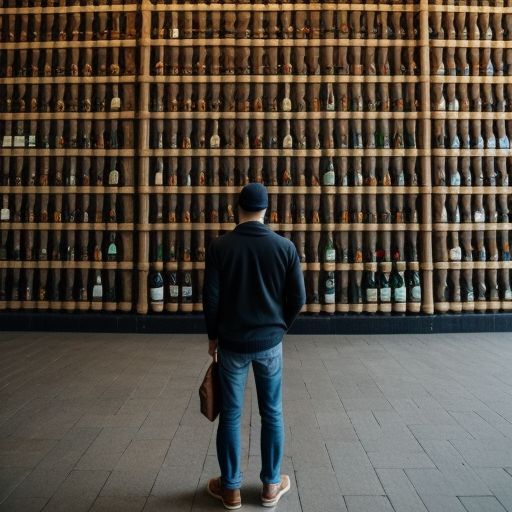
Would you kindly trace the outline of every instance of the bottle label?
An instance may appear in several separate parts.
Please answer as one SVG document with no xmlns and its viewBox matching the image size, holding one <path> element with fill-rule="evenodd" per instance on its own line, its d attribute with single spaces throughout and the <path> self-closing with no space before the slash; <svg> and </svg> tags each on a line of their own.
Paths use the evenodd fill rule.
<svg viewBox="0 0 512 512">
<path fill-rule="evenodd" d="M 177 28 L 172 28 L 170 32 L 171 32 L 171 38 L 179 38 L 179 29 Z"/>
<path fill-rule="evenodd" d="M 161 286 L 157 288 L 150 288 L 150 297 L 152 302 L 163 302 L 163 287 Z"/>
<path fill-rule="evenodd" d="M 0 220 L 4 221 L 8 221 L 10 218 L 10 210 L 7 208 L 2 208 L 0 211 Z"/>
<path fill-rule="evenodd" d="M 335 183 L 335 175 L 334 171 L 327 171 L 329 172 L 325 172 L 323 176 L 323 184 L 326 185 L 334 185 Z"/>
<path fill-rule="evenodd" d="M 108 255 L 117 255 L 117 248 L 115 244 L 113 243 L 111 243 L 108 248 L 108 252 L 107 250 Z"/>
<path fill-rule="evenodd" d="M 13 139 L 13 137 L 11 136 L 4 135 L 3 140 L 3 147 L 12 147 Z"/>
<path fill-rule="evenodd" d="M 179 297 L 179 287 L 176 285 L 170 285 L 169 288 L 169 294 L 171 298 L 175 298 Z"/>
<path fill-rule="evenodd" d="M 401 287 L 399 288 L 395 288 L 394 291 L 394 298 L 395 302 L 399 302 L 401 303 L 406 302 L 406 289 L 405 287 Z"/>
<path fill-rule="evenodd" d="M 335 262 L 336 258 L 336 253 L 335 249 L 326 249 L 325 254 L 325 260 L 328 262 Z"/>
<path fill-rule="evenodd" d="M 20 148 L 25 147 L 25 141 L 26 143 L 25 136 L 23 135 L 18 135 L 14 137 L 14 147 L 16 147 Z"/>
<path fill-rule="evenodd" d="M 117 170 L 112 170 L 111 172 L 110 170 L 108 181 L 109 185 L 117 185 L 119 180 L 119 174 Z"/>
<path fill-rule="evenodd" d="M 36 146 L 36 136 L 34 135 L 29 135 L 28 140 L 28 147 L 33 148 L 37 147 Z"/>
<path fill-rule="evenodd" d="M 118 97 L 113 97 L 111 101 L 111 110 L 120 110 L 121 106 L 121 99 Z"/>
<path fill-rule="evenodd" d="M 155 173 L 155 185 L 162 185 L 163 183 L 163 173 L 159 171 Z"/>
<path fill-rule="evenodd" d="M 190 286 L 183 286 L 182 289 L 182 297 L 192 297 L 192 287 Z"/>
<path fill-rule="evenodd" d="M 380 291 L 380 298 L 381 302 L 390 302 L 391 300 L 391 289 L 389 288 L 381 288 Z"/>
<path fill-rule="evenodd" d="M 416 301 L 420 301 L 421 299 L 421 287 L 419 286 L 413 286 L 411 290 L 411 295 L 412 299 Z"/>
<path fill-rule="evenodd" d="M 334 304 L 335 302 L 335 295 L 334 290 L 327 290 L 325 294 L 324 293 L 324 298 L 325 304 Z"/>
<path fill-rule="evenodd" d="M 376 303 L 378 299 L 378 290 L 373 288 L 369 288 L 367 289 L 366 290 L 366 294 L 367 302 L 370 303 Z"/>
<path fill-rule="evenodd" d="M 102 299 L 103 291 L 101 283 L 100 285 L 97 284 L 93 286 L 93 301 L 101 301 Z"/>
</svg>

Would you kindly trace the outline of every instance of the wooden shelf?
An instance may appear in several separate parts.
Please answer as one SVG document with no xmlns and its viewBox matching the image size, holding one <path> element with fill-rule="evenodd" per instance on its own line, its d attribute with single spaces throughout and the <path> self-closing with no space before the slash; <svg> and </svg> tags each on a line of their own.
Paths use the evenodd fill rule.
<svg viewBox="0 0 512 512">
<path fill-rule="evenodd" d="M 187 83 L 191 82 L 196 83 L 265 83 L 273 82 L 284 83 L 325 83 L 326 81 L 346 83 L 394 83 L 401 82 L 406 83 L 429 82 L 430 76 L 412 75 L 361 75 L 339 74 L 302 75 L 288 74 L 277 75 L 265 74 L 258 75 L 240 74 L 219 74 L 217 75 L 149 75 L 138 77 L 138 82 L 161 83 Z"/>
<path fill-rule="evenodd" d="M 236 112 L 230 112 L 222 111 L 216 112 L 178 111 L 176 112 L 148 112 L 139 114 L 139 119 L 149 119 L 153 120 L 162 119 L 203 119 L 212 120 L 219 119 L 224 120 L 235 119 L 243 119 L 276 120 L 289 119 L 370 119 L 420 119 L 424 114 L 420 112 L 408 112 L 352 111 L 324 111 L 286 112 L 282 111 L 274 112 L 244 112 L 240 111 Z M 512 112 L 509 117 L 512 119 Z"/>
<path fill-rule="evenodd" d="M 100 83 L 113 84 L 130 84 L 134 83 L 136 79 L 136 75 L 100 75 L 96 76 L 60 76 L 56 77 L 52 76 L 28 77 L 17 77 L 1 78 L 2 85 L 6 85 L 21 84 L 19 83 L 40 85 L 47 84 L 96 84 Z"/>
<path fill-rule="evenodd" d="M 470 156 L 475 157 L 479 156 L 488 157 L 507 157 L 512 156 L 512 149 L 446 149 L 432 148 L 432 156 L 458 156 L 456 157 Z"/>
<path fill-rule="evenodd" d="M 75 269 L 118 270 L 132 270 L 134 266 L 133 262 L 88 261 L 64 261 L 58 260 L 52 261 L 44 260 L 28 260 L 14 261 L 0 261 L 0 268 L 18 269 Z"/>
<path fill-rule="evenodd" d="M 310 4 L 300 3 L 288 3 L 270 2 L 262 4 L 258 4 L 258 9 L 264 12 L 275 11 L 323 11 L 327 10 L 342 11 L 388 11 L 415 12 L 419 11 L 419 4 L 375 3 L 376 4 L 360 3 L 355 4 L 351 3 L 324 2 L 314 1 Z M 180 5 L 176 6 L 181 11 L 250 11 L 254 9 L 254 5 L 248 4 L 239 4 L 235 2 L 221 4 L 217 3 L 201 3 Z M 148 8 L 156 12 L 163 11 L 168 11 L 170 6 L 162 4 L 146 4 Z"/>
<path fill-rule="evenodd" d="M 459 231 L 507 231 L 512 229 L 512 223 L 476 223 L 433 223 L 432 226 L 434 231 L 442 232 Z"/>
<path fill-rule="evenodd" d="M 121 111 L 117 112 L 32 112 L 10 113 L 0 113 L 0 120 L 6 121 L 25 120 L 33 120 L 46 119 L 55 120 L 59 119 L 66 120 L 101 120 L 135 120 L 137 114 L 133 111 Z M 26 148 L 30 150 L 35 148 Z"/>
<path fill-rule="evenodd" d="M 321 223 L 315 224 L 307 223 L 303 224 L 271 223 L 266 224 L 274 231 L 296 232 L 301 231 L 309 232 L 314 231 L 419 231 L 421 224 L 413 223 L 397 223 L 393 224 L 375 223 Z M 236 223 L 180 223 L 160 223 L 140 224 L 136 226 L 137 230 L 142 232 L 147 231 L 230 231 L 235 227 Z"/>
<path fill-rule="evenodd" d="M 180 47 L 203 46 L 226 46 L 271 47 L 320 47 L 324 46 L 333 47 L 392 47 L 396 46 L 403 47 L 414 47 L 418 46 L 418 40 L 414 39 L 392 39 L 362 38 L 358 39 L 344 38 L 319 38 L 311 39 L 295 38 L 291 39 L 283 38 L 242 38 L 226 37 L 224 38 L 190 38 L 168 39 L 143 39 L 139 41 L 142 46 L 165 46 Z"/>
<path fill-rule="evenodd" d="M 147 149 L 139 152 L 139 156 L 145 157 L 184 156 L 192 156 L 225 157 L 229 156 L 244 157 L 255 157 L 259 156 L 268 157 L 319 157 L 323 156 L 368 157 L 390 156 L 403 157 L 423 156 L 427 150 L 411 149 L 199 149 L 195 148 L 189 149 L 175 149 L 167 148 L 165 149 Z"/>
<path fill-rule="evenodd" d="M 18 15 L 55 14 L 89 13 L 110 12 L 135 12 L 140 9 L 136 2 L 131 4 L 121 5 L 97 5 L 75 6 L 43 7 L 2 7 L 2 14 Z"/>
<path fill-rule="evenodd" d="M 317 194 L 390 194 L 417 194 L 428 191 L 429 187 L 407 186 L 305 186 L 265 185 L 269 194 L 300 194 L 304 195 Z M 154 186 L 144 186 L 138 187 L 138 193 L 155 194 L 236 194 L 240 192 L 242 185 L 226 186 L 215 186 L 211 185 L 201 186 Z"/>
<path fill-rule="evenodd" d="M 3 51 L 15 51 L 32 49 L 36 48 L 41 49 L 61 49 L 84 48 L 92 49 L 103 48 L 110 48 L 114 47 L 125 48 L 129 47 L 133 48 L 137 47 L 137 40 L 133 39 L 114 39 L 110 40 L 101 40 L 65 41 L 58 40 L 54 41 L 12 42 L 2 42 Z"/>
<path fill-rule="evenodd" d="M 118 187 L 114 186 L 71 186 L 51 186 L 31 185 L 29 186 L 22 185 L 18 186 L 0 186 L 1 193 L 14 194 L 52 194 L 56 193 L 71 194 L 135 194 L 136 188 L 132 186 L 122 186 Z"/>
<path fill-rule="evenodd" d="M 58 157 L 76 156 L 89 157 L 104 157 L 109 156 L 126 157 L 135 156 L 135 149 L 82 149 L 78 148 L 60 149 L 23 148 L 1 148 L 1 149 L 10 151 L 10 156 L 15 157 L 30 156 L 45 157 L 49 157 L 53 156 Z"/>
<path fill-rule="evenodd" d="M 98 231 L 133 231 L 134 227 L 134 223 L 78 223 L 36 222 L 32 223 L 24 222 L 0 222 L 0 230 L 61 230 L 70 231 L 74 230 L 81 231 L 85 230 Z"/>
<path fill-rule="evenodd" d="M 512 7 L 508 6 L 498 5 L 494 6 L 484 5 L 463 5 L 437 4 L 429 3 L 428 8 L 429 12 L 448 12 L 481 13 L 485 13 L 512 14 Z"/>
<path fill-rule="evenodd" d="M 466 39 L 468 40 L 446 39 L 430 39 L 430 47 L 440 47 L 445 48 L 449 47 L 456 48 L 490 48 L 494 49 L 498 48 L 503 49 L 507 49 L 512 48 L 512 41 L 508 40 L 474 40 Z"/>
<path fill-rule="evenodd" d="M 512 269 L 512 261 L 463 261 L 455 262 L 449 261 L 451 262 L 433 262 L 434 269 L 439 270 L 448 270 L 452 269 L 456 270 L 477 269 Z"/>
<path fill-rule="evenodd" d="M 508 120 L 512 120 L 512 112 L 486 112 L 464 111 L 431 111 L 430 115 L 432 119 L 458 120 L 462 119 L 477 120 L 491 120 L 499 118 Z"/>
<path fill-rule="evenodd" d="M 430 78 L 431 83 L 460 83 L 469 84 L 473 83 L 488 84 L 508 84 L 511 80 L 511 76 L 488 76 L 472 75 L 468 76 L 454 75 L 431 75 Z"/>
<path fill-rule="evenodd" d="M 512 186 L 433 186 L 432 189 L 432 193 L 437 194 L 488 194 L 492 195 L 499 194 L 512 194 Z"/>
</svg>

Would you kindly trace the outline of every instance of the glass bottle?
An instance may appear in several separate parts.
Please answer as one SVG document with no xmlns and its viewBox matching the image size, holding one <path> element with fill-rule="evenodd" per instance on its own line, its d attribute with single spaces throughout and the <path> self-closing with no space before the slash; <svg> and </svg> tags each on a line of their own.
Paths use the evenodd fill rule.
<svg viewBox="0 0 512 512">
<path fill-rule="evenodd" d="M 292 136 L 290 130 L 290 121 L 286 119 L 285 124 L 285 134 L 283 138 L 283 141 L 282 145 L 283 149 L 291 149 L 293 146 L 293 141 Z"/>
<path fill-rule="evenodd" d="M 333 263 L 336 261 L 336 251 L 333 240 L 332 232 L 328 232 L 327 238 L 324 250 L 324 262 Z"/>
<path fill-rule="evenodd" d="M 170 303 L 179 303 L 179 294 L 178 277 L 177 272 L 173 271 L 169 272 L 168 276 L 169 286 L 168 284 L 169 298 Z"/>
<path fill-rule="evenodd" d="M 215 149 L 220 148 L 220 137 L 218 133 L 218 120 L 214 120 L 213 129 L 213 133 L 211 137 L 210 138 L 210 147 L 211 149 Z"/>
<path fill-rule="evenodd" d="M 117 251 L 116 238 L 116 234 L 114 233 L 110 233 L 109 238 L 109 244 L 107 250 L 107 261 L 117 261 Z"/>
<path fill-rule="evenodd" d="M 95 279 L 95 283 L 93 286 L 92 296 L 92 300 L 95 302 L 101 302 L 103 299 L 103 289 L 100 270 L 96 271 Z"/>
<path fill-rule="evenodd" d="M 323 175 L 322 176 L 322 183 L 323 185 L 330 186 L 335 185 L 335 172 L 332 157 L 329 157 L 329 158 L 325 166 Z"/>
<path fill-rule="evenodd" d="M 392 296 L 393 302 L 398 303 L 406 303 L 406 290 L 403 272 L 395 268 L 392 273 L 390 279 L 389 283 L 391 287 L 392 292 Z"/>
<path fill-rule="evenodd" d="M 183 275 L 183 279 L 181 289 L 181 293 L 182 303 L 187 304 L 192 303 L 193 299 L 193 295 L 192 278 L 191 272 L 186 271 Z"/>
<path fill-rule="evenodd" d="M 367 271 L 365 274 L 365 278 L 363 282 L 363 291 L 365 298 L 365 303 L 377 303 L 378 299 L 378 291 L 377 284 L 375 278 L 375 271 Z"/>
<path fill-rule="evenodd" d="M 290 98 L 290 85 L 289 83 L 285 83 L 285 87 L 284 96 L 282 100 L 281 108 L 283 112 L 288 112 L 292 110 L 292 106 Z"/>
<path fill-rule="evenodd" d="M 324 291 L 324 304 L 335 304 L 335 273 L 332 271 L 328 271 L 325 276 Z"/>
<path fill-rule="evenodd" d="M 381 272 L 379 276 L 378 282 L 379 286 L 379 303 L 391 303 L 391 296 L 390 279 L 389 272 Z"/>
<path fill-rule="evenodd" d="M 152 311 L 162 311 L 163 307 L 163 281 L 161 273 L 157 271 L 150 272 L 150 303 Z"/>
<path fill-rule="evenodd" d="M 419 271 L 415 271 L 411 270 L 406 273 L 406 281 L 408 300 L 411 302 L 421 302 L 421 291 L 420 276 Z"/>
</svg>

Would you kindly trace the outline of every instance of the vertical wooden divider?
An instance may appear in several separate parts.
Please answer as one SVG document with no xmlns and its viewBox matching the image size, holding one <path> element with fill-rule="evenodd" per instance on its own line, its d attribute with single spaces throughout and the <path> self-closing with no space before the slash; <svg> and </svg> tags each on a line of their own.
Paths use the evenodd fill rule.
<svg viewBox="0 0 512 512">
<path fill-rule="evenodd" d="M 420 56 L 421 82 L 420 86 L 421 108 L 421 130 L 423 154 L 421 158 L 421 174 L 423 194 L 421 195 L 422 201 L 422 218 L 421 231 L 422 253 L 421 257 L 422 283 L 423 287 L 422 294 L 422 313 L 429 314 L 434 314 L 433 287 L 433 261 L 432 238 L 432 188 L 431 155 L 431 131 L 430 108 L 430 51 L 429 28 L 429 0 L 420 0 Z"/>
<path fill-rule="evenodd" d="M 148 113 L 149 109 L 150 83 L 149 84 L 151 53 L 150 39 L 151 29 L 151 13 L 152 5 L 150 0 L 141 0 L 141 29 L 139 45 L 140 54 L 139 73 L 139 103 L 138 108 L 139 138 L 137 146 L 139 152 L 138 157 L 139 166 L 138 177 L 139 223 L 137 227 L 139 239 L 138 256 L 138 290 L 137 313 L 145 315 L 148 311 L 148 283 L 149 261 L 149 195 L 146 188 L 149 184 L 149 159 L 147 155 L 150 139 L 150 121 Z"/>
</svg>

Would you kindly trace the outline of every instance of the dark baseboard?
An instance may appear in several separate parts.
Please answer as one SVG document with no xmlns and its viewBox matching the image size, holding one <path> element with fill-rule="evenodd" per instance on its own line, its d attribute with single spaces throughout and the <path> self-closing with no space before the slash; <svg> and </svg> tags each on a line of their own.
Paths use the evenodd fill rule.
<svg viewBox="0 0 512 512">
<path fill-rule="evenodd" d="M 412 334 L 474 332 L 512 332 L 512 313 L 487 313 L 483 314 L 408 315 L 396 316 L 374 315 L 300 315 L 291 329 L 289 334 Z M 32 312 L 9 312 L 5 311 L 0 313 L 0 331 L 118 332 L 135 333 L 187 333 L 200 334 L 206 332 L 202 314 L 167 314 L 151 315 L 96 313 Z"/>
</svg>

